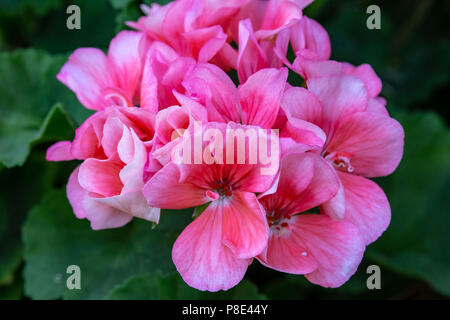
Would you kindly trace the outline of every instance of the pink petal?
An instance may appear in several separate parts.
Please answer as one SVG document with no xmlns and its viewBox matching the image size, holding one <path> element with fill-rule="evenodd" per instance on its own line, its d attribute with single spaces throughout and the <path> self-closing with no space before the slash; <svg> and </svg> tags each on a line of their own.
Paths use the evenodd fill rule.
<svg viewBox="0 0 450 320">
<path fill-rule="evenodd" d="M 296 72 L 300 74 L 305 80 L 322 77 L 341 74 L 342 70 L 342 64 L 336 61 L 330 60 L 319 60 L 316 58 L 316 54 L 308 50 L 301 50 L 296 53 L 296 58 L 292 64 L 292 69 Z"/>
<path fill-rule="evenodd" d="M 78 181 L 79 166 L 77 167 L 71 175 L 67 187 L 67 196 L 77 218 L 81 219 L 86 218 L 91 222 L 92 229 L 96 230 L 121 227 L 129 222 L 132 218 L 132 216 L 109 206 L 107 206 L 97 202 L 97 198 L 91 198 L 86 190 L 81 187 Z"/>
<path fill-rule="evenodd" d="M 250 76 L 244 84 L 239 87 L 239 93 L 242 111 L 241 117 L 243 124 L 253 125 L 257 125 L 263 128 L 271 128 L 277 117 L 280 104 L 286 83 L 288 72 L 286 68 L 278 69 L 263 69 Z"/>
<path fill-rule="evenodd" d="M 119 142 L 122 137 L 124 124 L 117 116 L 111 116 L 107 118 L 107 119 L 103 127 L 103 133 L 101 141 L 101 144 L 107 157 L 113 156 L 112 155 L 117 152 L 117 147 Z"/>
<path fill-rule="evenodd" d="M 209 121 L 227 122 L 231 121 L 240 122 L 240 112 L 238 106 L 238 94 L 235 85 L 226 73 L 218 67 L 211 64 L 201 63 L 191 72 L 186 77 L 183 82 L 183 86 L 186 88 L 187 94 L 198 99 L 200 103 L 206 107 L 208 112 L 208 117 Z"/>
<path fill-rule="evenodd" d="M 143 193 L 147 200 L 150 206 L 165 209 L 180 209 L 198 206 L 207 202 L 210 201 L 206 196 L 206 190 L 193 184 L 192 181 L 180 182 L 180 171 L 176 163 L 170 162 L 153 176 L 145 185 L 143 189 Z M 195 165 L 191 165 L 191 167 L 196 167 Z"/>
<path fill-rule="evenodd" d="M 355 77 L 346 75 L 342 75 L 340 76 L 333 76 L 310 79 L 307 82 L 308 89 L 318 98 L 322 105 L 323 109 L 323 122 L 322 127 L 329 136 L 333 131 L 343 116 L 359 111 L 363 111 L 367 108 L 368 98 L 367 91 L 363 82 Z"/>
<path fill-rule="evenodd" d="M 327 147 L 327 151 L 346 154 L 350 160 L 351 165 L 354 169 L 355 174 L 371 177 L 384 176 L 393 172 L 398 165 L 403 155 L 404 133 L 402 126 L 396 120 L 377 113 L 369 112 L 360 112 L 349 115 L 343 119 Z"/>
<path fill-rule="evenodd" d="M 288 231 L 281 235 L 272 233 L 269 238 L 268 244 L 265 249 L 257 258 L 262 264 L 277 271 L 295 274 L 302 274 L 309 273 L 317 269 L 318 264 L 315 258 L 310 253 L 308 256 L 306 249 L 301 242 L 297 242 L 290 231 Z"/>
<path fill-rule="evenodd" d="M 367 110 L 365 111 L 369 112 L 373 112 L 381 114 L 386 116 L 389 117 L 389 114 L 386 108 L 386 101 L 384 98 L 380 97 L 377 97 L 373 98 L 369 98 Z"/>
<path fill-rule="evenodd" d="M 135 97 L 139 98 L 141 76 L 144 68 L 144 60 L 149 46 L 149 42 L 144 34 L 139 32 L 129 31 L 124 30 L 118 33 L 111 41 L 108 52 L 108 56 L 114 69 L 117 79 L 118 86 L 125 92 L 127 96 L 131 98 Z"/>
<path fill-rule="evenodd" d="M 291 45 L 294 52 L 297 52 L 301 50 L 307 50 L 314 55 L 317 60 L 329 60 L 331 53 L 331 46 L 329 37 L 327 31 L 316 21 L 305 16 L 303 16 L 301 20 L 292 26 L 291 31 Z"/>
<path fill-rule="evenodd" d="M 259 44 L 254 33 L 250 20 L 243 20 L 239 22 L 239 52 L 237 60 L 237 66 L 239 81 L 243 83 L 253 74 L 259 70 L 268 67 L 268 64 L 266 55 Z"/>
<path fill-rule="evenodd" d="M 297 5 L 290 1 L 278 0 L 269 0 L 266 9 L 265 13 L 260 30 L 258 30 L 256 34 L 259 39 L 263 39 L 275 35 L 282 30 L 289 27 L 301 18 L 302 14 L 301 9 Z"/>
<path fill-rule="evenodd" d="M 349 279 L 356 271 L 362 259 L 365 248 L 361 235 L 357 228 L 350 223 L 345 221 L 337 222 L 324 215 L 308 214 L 305 214 L 292 217 L 293 221 L 288 226 L 291 227 L 292 236 L 296 242 L 301 243 L 306 249 L 307 255 L 310 254 L 315 258 L 319 266 L 313 273 L 306 274 L 306 278 L 313 283 L 326 287 L 339 287 Z"/>
<path fill-rule="evenodd" d="M 187 32 L 183 33 L 183 36 L 186 42 L 190 49 L 191 56 L 199 62 L 206 62 L 212 59 L 220 50 L 226 41 L 227 37 L 220 26 L 212 26 L 212 27 L 194 30 Z"/>
<path fill-rule="evenodd" d="M 372 67 L 368 64 L 363 64 L 357 67 L 355 67 L 347 63 L 343 63 L 343 72 L 357 77 L 363 81 L 367 87 L 368 93 L 370 97 L 374 97 L 378 96 L 381 91 L 382 87 L 382 83 L 380 79 L 376 74 Z"/>
<path fill-rule="evenodd" d="M 175 242 L 172 252 L 173 261 L 179 273 L 187 284 L 197 289 L 210 291 L 227 290 L 241 281 L 246 271 L 250 261 L 249 259 L 238 259 L 227 246 L 222 243 L 223 213 L 221 206 L 214 205 L 210 205 L 204 212 L 185 228 Z"/>
<path fill-rule="evenodd" d="M 281 106 L 283 110 L 288 117 L 292 117 L 304 120 L 320 126 L 323 114 L 322 107 L 319 101 L 314 94 L 304 88 L 300 87 L 289 87 L 284 93 Z"/>
<path fill-rule="evenodd" d="M 116 86 L 116 79 L 111 66 L 106 56 L 101 50 L 93 48 L 79 48 L 69 58 L 60 71 L 57 76 L 58 79 L 76 93 L 78 99 L 86 108 L 94 110 L 101 110 L 111 104 L 106 101 L 102 91 L 105 88 Z"/>
<path fill-rule="evenodd" d="M 54 144 L 47 149 L 46 156 L 46 160 L 49 161 L 65 161 L 74 160 L 74 158 L 71 152 L 72 143 L 69 141 L 61 141 Z"/>
<path fill-rule="evenodd" d="M 217 53 L 209 62 L 215 65 L 216 65 L 226 72 L 227 72 L 233 69 L 237 69 L 237 65 L 238 53 L 231 45 L 226 42 L 225 42 L 223 46 Z"/>
<path fill-rule="evenodd" d="M 327 215 L 334 220 L 339 221 L 343 219 L 345 215 L 346 211 L 346 200 L 344 188 L 340 180 L 339 181 L 339 187 L 337 192 L 334 197 L 320 205 L 321 212 Z"/>
<path fill-rule="evenodd" d="M 344 220 L 349 221 L 357 227 L 360 231 L 365 244 L 367 245 L 375 241 L 387 228 L 390 222 L 391 214 L 390 206 L 387 198 L 382 189 L 374 182 L 365 178 L 355 175 L 339 172 L 339 176 L 341 180 L 345 190 L 347 208 Z"/>
<path fill-rule="evenodd" d="M 117 195 L 121 192 L 123 185 L 119 177 L 120 170 L 122 169 L 122 165 L 117 160 L 113 159 L 101 160 L 91 158 L 84 161 L 81 165 L 79 171 L 79 182 L 82 188 L 87 190 L 87 191 L 107 197 Z"/>
<path fill-rule="evenodd" d="M 324 160 L 318 155 L 310 153 L 302 154 L 291 154 L 284 156 L 281 163 L 280 176 L 276 193 L 260 198 L 260 201 L 267 210 L 276 209 L 282 210 L 285 215 L 290 215 L 300 213 L 309 210 L 331 199 L 337 193 L 339 186 L 339 181 L 334 169 Z"/>
<path fill-rule="evenodd" d="M 125 193 L 121 195 L 114 196 L 106 198 L 98 198 L 94 199 L 99 203 L 103 204 L 111 208 L 116 209 L 121 212 L 126 213 L 130 217 L 136 217 L 140 218 L 157 223 L 159 222 L 160 214 L 160 209 L 149 206 L 145 198 L 140 190 L 138 191 Z"/>
<path fill-rule="evenodd" d="M 254 194 L 245 192 L 234 192 L 232 198 L 221 201 L 214 202 L 209 206 L 220 206 L 222 211 L 223 219 L 223 243 L 239 258 L 250 258 L 254 257 L 258 254 L 266 247 L 268 238 L 268 228 L 264 212 L 260 206 Z"/>
</svg>

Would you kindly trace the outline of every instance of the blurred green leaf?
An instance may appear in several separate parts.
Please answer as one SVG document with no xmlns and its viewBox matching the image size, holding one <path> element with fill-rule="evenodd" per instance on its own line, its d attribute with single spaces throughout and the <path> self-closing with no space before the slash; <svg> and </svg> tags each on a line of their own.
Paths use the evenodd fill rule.
<svg viewBox="0 0 450 320">
<path fill-rule="evenodd" d="M 261 300 L 267 298 L 263 295 L 259 294 L 256 286 L 247 280 L 244 280 L 236 286 L 227 291 L 222 291 L 214 293 L 208 292 L 203 292 L 189 287 L 182 279 L 178 273 L 166 275 L 157 274 L 131 278 L 126 283 L 112 291 L 107 299 L 120 300 L 152 300 L 156 299 L 175 300 L 190 300 L 213 299 L 236 299 Z"/>
<path fill-rule="evenodd" d="M 445 15 L 450 12 L 449 1 L 445 4 L 437 2 L 415 0 L 409 4 L 415 10 L 404 10 L 407 2 L 401 1 L 379 3 L 381 11 L 381 30 L 369 30 L 366 26 L 366 21 L 369 16 L 366 12 L 366 8 L 373 3 L 368 0 L 355 0 L 342 3 L 321 0 L 313 5 L 312 9 L 319 6 L 321 15 L 317 17 L 318 21 L 324 25 L 329 34 L 332 46 L 332 59 L 349 62 L 356 65 L 370 63 L 383 82 L 383 94 L 390 102 L 402 107 L 410 107 L 416 103 L 424 102 L 436 89 L 442 87 L 449 81 L 450 57 L 450 44 L 447 36 L 442 30 Z"/>
<path fill-rule="evenodd" d="M 23 164 L 29 152 L 31 144 L 42 138 L 58 140 L 71 137 L 73 130 L 72 121 L 67 114 L 78 124 L 85 119 L 91 112 L 84 108 L 78 103 L 74 94 L 57 81 L 56 75 L 65 60 L 63 56 L 52 56 L 43 52 L 30 49 L 0 54 L 0 161 L 7 167 Z M 67 111 L 67 113 L 60 104 L 53 106 L 57 102 L 62 102 Z"/>
<path fill-rule="evenodd" d="M 64 191 L 56 191 L 49 194 L 43 199 L 42 203 L 31 211 L 23 228 L 23 241 L 25 245 L 25 267 L 24 274 L 26 294 L 35 299 L 53 299 L 62 297 L 70 299 L 103 299 L 111 290 L 131 277 L 138 276 L 159 271 L 163 273 L 173 272 L 174 268 L 171 258 L 171 247 L 178 234 L 191 218 L 192 212 L 180 212 L 172 213 L 168 211 L 162 215 L 160 224 L 152 231 L 152 224 L 146 221 L 136 219 L 125 227 L 119 229 L 98 231 L 92 231 L 87 220 L 81 221 L 76 219 L 68 202 Z M 66 270 L 69 265 L 78 265 L 81 269 L 81 290 L 67 290 L 66 285 L 67 274 Z"/>
<path fill-rule="evenodd" d="M 0 286 L 0 300 L 18 300 L 22 298 L 23 298 L 23 280 L 20 276 L 20 274 L 17 274 L 14 282 L 8 285 L 4 286 Z"/>
<path fill-rule="evenodd" d="M 61 0 L 0 0 L 0 12 L 8 14 L 17 14 L 19 11 L 30 10 L 38 15 L 46 14 L 50 10 L 56 8 L 61 4 Z"/>
<path fill-rule="evenodd" d="M 65 184 L 68 174 L 73 168 L 73 164 L 69 162 L 58 165 L 45 161 L 44 152 L 36 150 L 23 167 L 18 167 L 11 169 L 4 169 L 0 174 L 0 184 L 2 188 L 0 195 L 0 243 L 4 244 L 0 248 L 0 285 L 11 283 L 14 279 L 14 272 L 21 263 L 23 250 L 21 239 L 21 227 L 26 215 L 33 205 L 38 204 L 42 196 L 46 191 Z"/>
<path fill-rule="evenodd" d="M 39 32 L 31 33 L 30 45 L 36 48 L 45 50 L 51 53 L 59 53 L 66 54 L 71 52 L 80 47 L 95 47 L 105 49 L 109 46 L 109 43 L 114 36 L 114 31 L 116 11 L 111 5 L 109 0 L 77 0 L 76 2 L 69 0 L 64 0 L 59 10 L 54 11 L 49 14 L 44 21 L 34 19 L 35 26 Z M 66 22 L 70 14 L 66 14 L 66 9 L 70 4 L 75 4 L 80 8 L 81 20 L 81 29 L 67 29 Z"/>
<path fill-rule="evenodd" d="M 382 237 L 369 247 L 369 253 L 371 258 L 395 271 L 425 280 L 440 292 L 450 295 L 450 251 L 447 246 L 450 242 L 450 235 L 448 228 L 450 221 L 450 132 L 441 118 L 434 113 L 428 112 L 416 112 L 395 114 L 395 118 L 399 119 L 405 130 L 405 147 L 403 159 L 399 167 L 391 176 L 383 178 L 378 181 L 389 198 L 392 211 L 392 219 L 389 227 Z"/>
<path fill-rule="evenodd" d="M 114 9 L 122 9 L 124 8 L 132 2 L 134 1 L 132 0 L 109 0 Z"/>
</svg>

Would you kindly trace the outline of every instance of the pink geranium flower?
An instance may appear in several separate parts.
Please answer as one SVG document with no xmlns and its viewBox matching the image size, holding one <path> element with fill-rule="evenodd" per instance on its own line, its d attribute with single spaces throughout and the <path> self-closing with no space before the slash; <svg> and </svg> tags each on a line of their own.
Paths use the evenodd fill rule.
<svg viewBox="0 0 450 320">
<path fill-rule="evenodd" d="M 295 140 L 296 121 L 300 120 L 307 121 L 321 128 L 327 134 L 327 139 L 323 147 L 320 151 L 320 155 L 335 167 L 341 182 L 341 187 L 335 197 L 321 206 L 322 210 L 334 219 L 341 219 L 345 216 L 346 220 L 350 221 L 360 229 L 366 245 L 376 240 L 388 226 L 390 219 L 390 209 L 388 201 L 383 191 L 373 182 L 363 177 L 377 177 L 387 175 L 393 172 L 402 158 L 404 133 L 401 125 L 380 109 L 369 108 L 369 96 L 364 82 L 353 76 L 343 74 L 311 79 L 307 81 L 307 89 L 291 87 L 286 91 L 282 107 L 287 116 L 289 125 Z"/>
<path fill-rule="evenodd" d="M 194 288 L 211 291 L 226 290 L 237 284 L 243 277 L 251 259 L 260 253 L 267 244 L 268 228 L 264 213 L 256 198 L 255 192 L 264 192 L 269 188 L 275 175 L 260 175 L 261 163 L 249 164 L 248 157 L 242 165 L 235 161 L 228 165 L 225 158 L 227 144 L 224 140 L 221 162 L 192 164 L 170 162 L 154 175 L 145 186 L 143 192 L 151 206 L 170 209 L 178 209 L 198 206 L 211 202 L 208 206 L 192 223 L 187 226 L 175 242 L 172 253 L 174 264 L 185 281 Z M 201 134 L 212 128 L 220 132 L 225 138 L 227 128 L 247 130 L 248 126 L 210 122 L 204 126 Z M 249 144 L 246 142 L 247 157 Z M 182 143 L 192 143 L 189 139 Z M 209 144 L 203 143 L 203 148 Z"/>
<path fill-rule="evenodd" d="M 314 208 L 334 197 L 339 188 L 339 181 L 337 175 L 330 165 L 316 154 L 311 153 L 297 154 L 284 155 L 281 162 L 279 179 L 275 193 L 268 192 L 258 197 L 266 212 L 269 223 L 270 232 L 268 244 L 264 251 L 257 257 L 260 262 L 269 267 L 279 271 L 296 274 L 304 274 L 312 282 L 327 287 L 338 287 L 348 280 L 356 270 L 362 258 L 365 246 L 361 236 L 357 228 L 347 221 L 335 221 L 325 215 L 304 212 Z"/>
<path fill-rule="evenodd" d="M 85 218 L 89 220 L 93 229 L 116 228 L 127 224 L 134 216 L 155 222 L 159 222 L 159 209 L 149 206 L 142 193 L 142 189 L 144 185 L 144 168 L 146 164 L 153 137 L 154 114 L 144 109 L 136 108 L 111 107 L 96 113 L 85 121 L 83 125 L 77 129 L 75 138 L 73 142 L 67 141 L 58 142 L 47 150 L 47 161 L 60 161 L 76 159 L 84 160 L 82 164 L 75 169 L 70 178 L 67 187 L 67 194 L 75 214 L 80 219 Z"/>
<path fill-rule="evenodd" d="M 124 106 L 129 106 L 140 105 L 140 87 L 145 58 L 149 44 L 149 42 L 143 33 L 131 31 L 122 31 L 111 41 L 107 56 L 101 50 L 94 48 L 82 48 L 78 49 L 71 55 L 58 74 L 57 78 L 77 94 L 78 99 L 86 108 L 94 110 L 101 110 L 107 107 L 119 105 Z"/>
</svg>

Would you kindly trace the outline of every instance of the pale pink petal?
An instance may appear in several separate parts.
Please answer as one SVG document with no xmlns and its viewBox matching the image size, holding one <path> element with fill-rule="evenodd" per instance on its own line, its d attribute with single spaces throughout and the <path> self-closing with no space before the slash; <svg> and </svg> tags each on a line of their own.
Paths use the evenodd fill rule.
<svg viewBox="0 0 450 320">
<path fill-rule="evenodd" d="M 223 218 L 222 206 L 210 205 L 205 211 L 190 224 L 186 227 L 177 239 L 172 250 L 172 259 L 178 271 L 185 282 L 196 289 L 212 291 L 225 290 L 229 289 L 234 286 L 242 280 L 249 264 L 250 259 L 238 259 L 228 247 L 223 244 L 222 239 Z"/>
<path fill-rule="evenodd" d="M 263 69 L 250 76 L 244 84 L 239 87 L 239 92 L 242 114 L 241 113 L 242 124 L 257 125 L 263 128 L 271 128 L 276 119 L 285 87 L 288 74 L 288 70 L 286 68 L 278 69 L 270 68 L 272 69 Z"/>
<path fill-rule="evenodd" d="M 107 119 L 103 127 L 103 136 L 102 134 L 101 144 L 106 155 L 108 157 L 112 156 L 117 151 L 117 147 L 120 140 L 122 138 L 124 123 L 120 120 L 118 116 L 111 116 L 107 118 Z"/>
<path fill-rule="evenodd" d="M 386 101 L 384 98 L 380 97 L 377 97 L 373 98 L 369 98 L 367 110 L 365 111 L 369 112 L 373 112 L 381 114 L 386 116 L 389 117 L 389 114 L 386 108 Z"/>
<path fill-rule="evenodd" d="M 334 220 L 339 221 L 343 219 L 345 215 L 346 209 L 346 204 L 345 191 L 339 179 L 339 188 L 337 192 L 334 197 L 322 204 L 320 207 L 321 212 L 327 215 Z"/>
<path fill-rule="evenodd" d="M 87 196 L 88 192 L 81 187 L 78 181 L 79 165 L 71 174 L 69 178 L 66 191 L 67 191 L 67 196 L 70 203 L 77 218 L 81 219 L 86 217 L 86 213 L 83 207 L 83 199 Z"/>
<path fill-rule="evenodd" d="M 81 164 L 78 175 L 80 184 L 82 188 L 87 190 L 87 191 L 107 197 L 117 195 L 121 192 L 123 185 L 119 177 L 120 170 L 122 169 L 122 165 L 117 160 L 113 159 L 101 160 L 91 158 L 86 160 Z"/>
<path fill-rule="evenodd" d="M 380 78 L 376 74 L 372 67 L 368 64 L 363 64 L 356 67 L 351 65 L 347 63 L 343 63 L 343 72 L 357 77 L 363 81 L 367 87 L 368 93 L 370 97 L 374 97 L 378 96 L 381 91 L 382 87 L 382 83 Z"/>
<path fill-rule="evenodd" d="M 69 58 L 60 71 L 57 76 L 58 79 L 76 93 L 78 99 L 86 108 L 94 110 L 101 110 L 110 105 L 110 104 L 105 98 L 102 92 L 103 88 L 116 87 L 116 79 L 111 66 L 106 56 L 101 50 L 93 48 L 79 48 Z"/>
<path fill-rule="evenodd" d="M 130 99 L 137 98 L 139 103 L 139 98 L 141 77 L 144 67 L 144 61 L 149 45 L 149 41 L 145 35 L 141 32 L 127 31 L 125 30 L 118 33 L 111 41 L 108 52 L 108 58 L 110 60 L 115 72 L 118 86 L 123 90 Z"/>
<path fill-rule="evenodd" d="M 344 220 L 350 221 L 353 224 L 360 230 L 362 237 L 366 245 L 375 241 L 387 228 L 390 222 L 391 214 L 390 206 L 387 198 L 383 191 L 377 184 L 370 180 L 356 175 L 339 172 L 339 176 L 345 190 L 346 200 L 346 212 Z"/>
<path fill-rule="evenodd" d="M 121 227 L 126 224 L 132 219 L 132 215 L 126 213 L 109 206 L 99 203 L 96 198 L 90 197 L 88 192 L 80 186 L 78 179 L 79 167 L 77 167 L 71 175 L 67 187 L 67 196 L 77 218 L 81 219 L 86 218 L 91 222 L 92 229 L 96 230 Z"/>
<path fill-rule="evenodd" d="M 308 89 L 318 98 L 322 105 L 323 109 L 323 118 L 322 127 L 327 134 L 330 135 L 338 124 L 342 117 L 355 112 L 366 110 L 368 101 L 367 91 L 363 82 L 355 77 L 347 75 L 341 75 L 339 76 L 333 76 L 310 79 L 307 82 Z"/>
<path fill-rule="evenodd" d="M 123 211 L 117 209 L 108 205 L 102 204 L 100 198 L 93 198 L 88 196 L 83 200 L 83 205 L 87 214 L 86 218 L 90 221 L 92 230 L 101 230 L 106 229 L 117 228 L 121 227 L 125 225 L 132 220 L 133 216 L 130 214 Z"/>
<path fill-rule="evenodd" d="M 226 246 L 230 248 L 237 258 L 250 258 L 254 257 L 258 254 L 266 247 L 268 238 L 268 228 L 264 211 L 260 206 L 254 194 L 245 192 L 234 192 L 231 198 L 220 201 L 214 202 L 209 206 L 220 206 L 223 214 L 223 241 Z"/>
<path fill-rule="evenodd" d="M 369 177 L 385 176 L 393 172 L 398 165 L 403 155 L 404 133 L 402 126 L 395 120 L 378 113 L 368 112 L 358 112 L 347 116 L 342 120 L 327 147 L 327 151 L 345 155 L 349 160 L 353 173 Z"/>
<path fill-rule="evenodd" d="M 46 160 L 49 161 L 66 161 L 73 160 L 75 159 L 71 152 L 72 144 L 70 141 L 61 141 L 54 144 L 47 149 L 46 156 Z"/>
<path fill-rule="evenodd" d="M 146 200 L 141 191 L 137 191 L 133 192 L 130 192 L 120 195 L 110 197 L 106 198 L 97 198 L 94 200 L 109 207 L 116 209 L 121 212 L 125 213 L 131 217 L 133 216 L 157 223 L 159 222 L 160 214 L 160 209 L 149 206 Z"/>
</svg>

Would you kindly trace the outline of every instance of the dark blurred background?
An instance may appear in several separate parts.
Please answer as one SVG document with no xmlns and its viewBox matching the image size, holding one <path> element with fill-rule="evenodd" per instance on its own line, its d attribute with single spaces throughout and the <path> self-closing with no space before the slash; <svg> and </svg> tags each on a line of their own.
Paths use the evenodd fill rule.
<svg viewBox="0 0 450 320">
<path fill-rule="evenodd" d="M 340 1 L 316 0 L 304 13 L 317 20 L 328 30 L 332 45 L 332 59 L 358 64 L 370 63 L 383 81 L 382 95 L 388 100 L 387 107 L 391 115 L 400 121 L 406 132 L 404 158 L 394 175 L 376 180 L 384 189 L 391 203 L 392 213 L 391 225 L 378 241 L 368 247 L 363 262 L 354 277 L 339 289 L 326 289 L 310 284 L 301 276 L 286 275 L 263 267 L 255 261 L 248 271 L 245 284 L 234 297 L 249 298 L 253 295 L 274 299 L 447 299 L 450 295 L 450 125 L 449 92 L 450 48 L 449 35 L 450 1 L 423 0 L 375 1 L 351 0 Z M 35 235 L 30 227 L 22 227 L 30 210 L 40 203 L 45 194 L 64 187 L 74 163 L 45 163 L 45 148 L 52 142 L 73 136 L 73 131 L 89 114 L 76 100 L 72 93 L 56 81 L 55 76 L 69 54 L 76 48 L 91 46 L 106 49 L 109 42 L 118 31 L 125 28 L 124 21 L 136 19 L 140 15 L 139 0 L 74 0 L 70 1 L 50 0 L 0 0 L 0 299 L 41 298 L 59 297 L 36 294 L 32 283 L 24 290 L 24 277 L 31 282 L 24 270 L 25 265 L 34 259 L 42 259 L 29 244 Z M 81 30 L 69 30 L 65 27 L 67 16 L 66 9 L 71 3 L 81 7 Z M 366 285 L 367 267 L 373 263 L 381 267 L 381 290 L 369 290 Z M 368 30 L 366 8 L 374 3 L 381 8 L 381 30 Z"/>
</svg>

